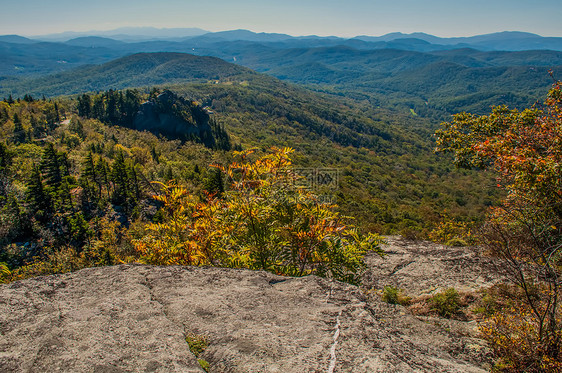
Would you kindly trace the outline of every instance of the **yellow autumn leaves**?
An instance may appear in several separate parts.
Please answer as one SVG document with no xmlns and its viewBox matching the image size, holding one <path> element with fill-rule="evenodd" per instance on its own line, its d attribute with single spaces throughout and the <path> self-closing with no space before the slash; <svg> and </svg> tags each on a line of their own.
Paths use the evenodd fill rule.
<svg viewBox="0 0 562 373">
<path fill-rule="evenodd" d="M 294 182 L 299 177 L 291 171 L 290 148 L 274 148 L 267 154 L 257 158 L 252 150 L 235 153 L 239 160 L 226 167 L 217 166 L 222 172 L 230 188 L 220 197 L 209 194 L 203 201 L 188 193 L 185 188 L 176 183 L 160 184 L 161 194 L 154 197 L 163 204 L 163 221 L 145 226 L 145 236 L 133 242 L 145 263 L 161 265 L 207 265 L 267 270 L 279 274 L 295 276 L 314 274 L 352 283 L 359 282 L 358 272 L 364 265 L 363 258 L 368 249 L 381 253 L 379 246 L 381 238 L 375 234 L 360 235 L 354 227 L 348 224 L 349 219 L 338 214 L 332 205 L 320 202 L 314 193 Z"/>
</svg>

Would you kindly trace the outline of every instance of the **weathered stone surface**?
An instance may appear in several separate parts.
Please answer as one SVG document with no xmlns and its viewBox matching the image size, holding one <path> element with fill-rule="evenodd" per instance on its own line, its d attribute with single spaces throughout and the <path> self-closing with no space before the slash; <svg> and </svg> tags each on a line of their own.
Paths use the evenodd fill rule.
<svg viewBox="0 0 562 373">
<path fill-rule="evenodd" d="M 480 255 L 480 249 L 476 247 L 450 247 L 426 241 L 410 241 L 397 236 L 391 236 L 386 239 L 388 244 L 382 246 L 387 255 L 382 259 L 377 255 L 368 255 L 366 259 L 368 269 L 363 277 L 363 285 L 380 289 L 387 285 L 396 286 L 403 289 L 409 294 L 414 295 L 431 294 L 452 287 L 460 291 L 472 291 L 489 287 L 502 280 L 495 268 L 495 262 L 488 257 Z"/>
<path fill-rule="evenodd" d="M 152 298 L 150 286 L 146 278 L 147 268 L 141 267 L 122 266 L 109 268 L 87 269 L 67 275 L 43 277 L 13 283 L 0 288 L 0 372 L 124 372 L 128 371 L 151 372 L 200 372 L 199 365 L 189 351 L 184 339 L 184 332 L 181 326 L 166 316 L 164 306 Z"/>
<path fill-rule="evenodd" d="M 460 338 L 448 330 L 454 326 L 426 322 L 411 315 L 403 307 L 386 304 L 376 299 L 368 301 L 357 287 L 314 277 L 286 278 L 263 272 L 215 268 L 124 265 L 83 270 L 69 274 L 32 279 L 0 286 L 0 372 L 202 372 L 197 360 L 189 350 L 184 337 L 189 333 L 206 336 L 210 345 L 198 358 L 208 361 L 213 372 L 485 372 L 478 359 L 478 350 L 482 345 L 470 337 Z"/>
</svg>

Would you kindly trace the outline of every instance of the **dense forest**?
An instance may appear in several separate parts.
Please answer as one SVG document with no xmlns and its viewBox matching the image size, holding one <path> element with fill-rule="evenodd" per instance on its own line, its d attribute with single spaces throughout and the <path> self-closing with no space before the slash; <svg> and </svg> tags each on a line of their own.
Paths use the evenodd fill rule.
<svg viewBox="0 0 562 373">
<path fill-rule="evenodd" d="M 335 171 L 337 185 L 327 189 L 315 184 L 315 192 L 338 204 L 341 212 L 358 218 L 357 225 L 360 230 L 384 233 L 396 232 L 419 237 L 427 236 L 452 215 L 462 227 L 480 219 L 485 205 L 475 191 L 472 198 L 459 193 L 455 184 L 479 182 L 472 171 L 456 172 L 433 154 L 431 146 L 420 136 L 397 128 L 391 129 L 342 105 L 337 108 L 302 91 L 285 90 L 280 93 L 267 84 L 250 89 L 243 84 L 215 85 L 171 85 L 172 91 L 153 89 L 143 92 L 135 90 L 109 91 L 52 100 L 36 99 L 30 95 L 14 100 L 11 96 L 0 102 L 0 120 L 5 141 L 2 145 L 2 260 L 13 270 L 67 250 L 89 265 L 114 262 L 116 255 L 123 259 L 132 253 L 132 240 L 144 223 L 159 220 L 161 204 L 152 198 L 160 192 L 153 182 L 176 181 L 200 198 L 225 189 L 225 177 L 210 164 L 226 164 L 232 161 L 231 149 L 259 147 L 261 154 L 276 145 L 290 145 L 296 148 L 295 167 L 305 171 L 324 169 Z M 457 213 L 469 203 L 474 215 L 463 218 Z M 293 100 L 281 101 L 276 97 L 284 93 L 293 95 Z M 128 255 L 107 251 L 109 246 L 117 247 Z M 316 138 L 321 146 L 311 146 L 308 138 Z M 493 203 L 495 192 L 491 190 L 489 203 Z M 112 236 L 112 245 L 102 242 Z M 428 162 L 435 165 L 422 172 Z"/>
<path fill-rule="evenodd" d="M 139 107 L 142 95 L 135 91 L 117 92 L 110 91 L 95 95 L 83 95 L 72 101 L 59 100 L 55 101 L 36 100 L 30 96 L 14 101 L 10 99 L 0 102 L 0 120 L 5 141 L 0 148 L 2 180 L 1 202 L 2 236 L 2 260 L 14 269 L 51 255 L 59 255 L 61 250 L 69 250 L 76 255 L 81 255 L 91 265 L 113 262 L 112 256 L 102 250 L 100 240 L 110 239 L 113 245 L 122 238 L 121 229 L 128 228 L 136 222 L 154 219 L 158 212 L 158 204 L 150 197 L 157 192 L 150 181 L 179 178 L 196 190 L 217 188 L 216 174 L 208 169 L 218 145 L 230 146 L 223 130 L 211 120 L 203 109 L 194 104 L 178 99 L 174 108 L 169 107 L 169 115 L 197 113 L 208 128 L 207 138 L 193 134 L 182 139 L 159 138 L 147 131 L 141 132 L 116 124 L 104 124 L 113 114 L 125 123 L 132 107 Z M 186 133 L 198 122 L 194 120 L 193 124 L 182 117 L 181 124 L 185 125 Z M 145 96 L 147 103 L 161 95 L 154 90 L 152 98 Z"/>
<path fill-rule="evenodd" d="M 145 54 L 129 56 L 104 65 L 87 67 L 57 75 L 21 82 L 22 86 L 32 90 L 26 93 L 66 94 L 71 93 L 81 94 L 91 89 L 105 91 L 118 88 L 123 89 L 149 81 L 165 83 L 158 88 L 168 89 L 190 100 L 194 100 L 213 112 L 212 117 L 228 130 L 232 146 L 255 147 L 290 146 L 298 150 L 295 161 L 299 167 L 312 168 L 325 167 L 339 169 L 339 192 L 334 195 L 343 212 L 358 217 L 362 225 L 381 232 L 401 232 L 414 236 L 427 236 L 428 232 L 447 215 L 468 223 L 481 220 L 485 206 L 491 205 L 501 192 L 488 174 L 469 171 L 457 171 L 442 157 L 433 154 L 433 132 L 437 127 L 438 121 L 420 116 L 414 111 L 375 106 L 367 99 L 314 92 L 220 60 L 172 53 Z M 145 94 L 150 94 L 150 88 L 139 88 Z"/>
</svg>

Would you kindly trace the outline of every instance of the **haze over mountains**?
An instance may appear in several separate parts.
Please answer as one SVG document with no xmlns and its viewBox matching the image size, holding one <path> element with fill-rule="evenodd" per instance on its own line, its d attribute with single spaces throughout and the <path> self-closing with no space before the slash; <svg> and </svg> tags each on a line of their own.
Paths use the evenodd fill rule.
<svg viewBox="0 0 562 373">
<path fill-rule="evenodd" d="M 129 54 L 143 52 L 179 52 L 220 57 L 226 60 L 244 64 L 240 59 L 250 54 L 248 63 L 252 63 L 252 57 L 266 55 L 280 50 L 309 49 L 325 47 L 344 46 L 356 50 L 369 50 L 392 49 L 423 52 L 431 52 L 455 49 L 470 48 L 482 51 L 508 51 L 541 50 L 562 51 L 562 38 L 551 38 L 523 32 L 507 32 L 459 38 L 442 38 L 422 33 L 405 34 L 393 33 L 378 37 L 360 36 L 349 39 L 334 37 L 305 36 L 295 37 L 284 34 L 258 33 L 242 30 L 207 33 L 199 29 L 175 29 L 125 28 L 111 31 L 86 33 L 76 33 L 70 32 L 31 39 L 16 35 L 8 35 L 0 36 L 0 53 L 3 57 L 0 66 L 0 76 L 41 74 L 65 70 L 84 64 L 93 64 L 105 62 Z M 552 61 L 540 59 L 540 63 L 547 64 Z M 273 58 L 283 57 L 274 54 Z"/>
<path fill-rule="evenodd" d="M 143 27 L 121 27 L 116 29 L 103 31 L 74 32 L 70 31 L 59 33 L 44 35 L 33 36 L 31 38 L 43 41 L 63 42 L 75 38 L 90 36 L 106 37 L 123 41 L 137 41 L 161 39 L 178 39 L 206 34 L 209 32 L 199 28 L 165 28 Z"/>
<path fill-rule="evenodd" d="M 59 42 L 67 42 L 71 39 L 90 36 L 103 37 L 129 42 L 137 41 L 172 40 L 186 40 L 199 37 L 228 40 L 264 41 L 285 41 L 293 39 L 348 40 L 350 39 L 333 36 L 329 37 L 320 37 L 315 35 L 301 36 L 294 36 L 278 33 L 257 33 L 246 30 L 236 30 L 216 32 L 209 32 L 199 28 L 165 28 L 143 27 L 123 27 L 118 29 L 103 31 L 73 32 L 71 31 L 54 34 L 31 36 L 28 40 Z M 370 42 L 388 42 L 400 39 L 418 39 L 437 46 L 472 47 L 485 50 L 514 50 L 547 49 L 559 50 L 562 46 L 562 37 L 545 37 L 531 33 L 514 31 L 505 31 L 496 33 L 464 37 L 439 37 L 421 32 L 407 34 L 399 32 L 390 33 L 380 36 L 370 36 L 364 35 L 356 36 L 354 39 Z"/>
</svg>

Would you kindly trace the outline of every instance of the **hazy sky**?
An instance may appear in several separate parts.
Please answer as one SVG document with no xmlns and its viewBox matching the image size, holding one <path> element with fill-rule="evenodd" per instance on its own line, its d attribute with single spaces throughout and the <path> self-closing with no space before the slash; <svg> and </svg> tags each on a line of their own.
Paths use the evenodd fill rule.
<svg viewBox="0 0 562 373">
<path fill-rule="evenodd" d="M 197 27 L 211 31 L 219 31 L 243 28 L 258 32 L 276 32 L 294 35 L 329 35 L 344 36 L 371 35 L 375 36 L 397 31 L 408 33 L 419 31 L 441 36 L 466 36 L 501 31 L 525 31 L 547 36 L 562 36 L 559 0 L 328 0 L 141 0 L 0 0 L 0 34 L 38 35 L 67 31 L 107 30 L 125 26 L 150 26 L 162 28 Z"/>
</svg>

